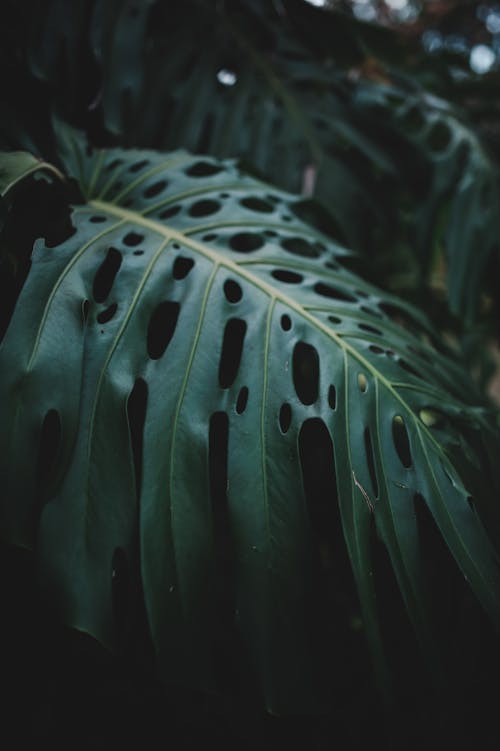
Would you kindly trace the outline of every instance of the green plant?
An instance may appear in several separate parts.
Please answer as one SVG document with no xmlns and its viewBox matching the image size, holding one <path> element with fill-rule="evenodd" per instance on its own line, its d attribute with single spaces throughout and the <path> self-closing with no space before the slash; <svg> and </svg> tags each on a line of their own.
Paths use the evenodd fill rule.
<svg viewBox="0 0 500 751">
<path fill-rule="evenodd" d="M 356 693 L 365 636 L 378 685 L 389 695 L 419 672 L 398 642 L 407 617 L 441 698 L 460 673 L 462 654 L 477 655 L 467 633 L 481 606 L 496 629 L 500 625 L 498 419 L 468 373 L 466 363 L 420 310 L 352 271 L 353 255 L 338 239 L 363 234 L 347 187 L 358 181 L 377 206 L 362 217 L 376 223 L 403 183 L 412 194 L 412 165 L 389 165 L 393 143 L 383 143 L 389 133 L 397 137 L 396 148 L 416 140 L 428 157 L 431 194 L 414 216 L 388 208 L 398 246 L 411 226 L 418 229 L 422 252 L 439 243 L 444 226 L 450 253 L 455 237 L 462 258 L 449 264 L 455 313 L 466 290 L 464 271 L 472 261 L 470 236 L 487 203 L 486 256 L 495 224 L 495 168 L 477 139 L 443 104 L 419 96 L 406 102 L 384 83 L 357 86 L 351 100 L 324 114 L 327 129 L 348 136 L 347 180 L 338 185 L 327 176 L 341 164 L 324 161 L 323 208 L 311 200 L 268 184 L 247 167 L 258 151 L 238 149 L 244 160 L 222 160 L 204 155 L 109 146 L 109 131 L 128 146 L 151 139 L 137 130 L 156 123 L 149 64 L 173 91 L 180 140 L 195 126 L 201 103 L 191 96 L 191 84 L 207 85 L 203 68 L 193 68 L 187 92 L 181 93 L 176 47 L 167 68 L 135 60 L 131 99 L 122 110 L 122 43 L 132 33 L 149 38 L 145 24 L 130 27 L 129 6 L 119 3 L 121 23 L 97 44 L 104 74 L 101 132 L 80 102 L 68 117 L 83 124 L 98 146 L 57 118 L 31 135 L 4 120 L 4 143 L 28 146 L 48 162 L 24 152 L 3 153 L 0 160 L 0 254 L 7 302 L 0 353 L 1 432 L 0 437 L 0 532 L 4 541 L 34 551 L 41 593 L 61 621 L 120 653 L 134 640 L 134 614 L 143 593 L 157 664 L 166 681 L 258 698 L 273 713 L 329 711 L 345 690 Z M 280 133 L 296 143 L 312 91 L 324 107 L 324 91 L 315 90 L 311 66 L 287 55 L 284 77 L 300 68 L 300 115 L 283 92 L 278 96 Z M 282 164 L 299 177 L 309 158 L 291 147 L 272 167 L 277 178 Z M 481 275 L 481 258 L 464 314 L 472 322 Z M 246 55 L 274 81 L 260 46 L 250 50 L 242 43 Z M 247 43 L 253 45 L 270 19 L 258 11 Z M 332 216 L 328 209 L 345 188 L 350 211 Z M 408 132 L 418 99 L 425 117 L 421 133 Z M 256 124 L 244 127 L 242 139 L 265 144 Z M 105 4 L 79 4 L 82 13 L 105 13 Z M 54 3 L 49 21 L 59 27 L 63 7 Z M 289 28 L 281 37 L 273 10 L 273 35 L 287 47 Z M 313 74 L 328 89 L 329 74 L 323 64 Z M 32 51 L 31 67 L 50 78 L 38 57 Z M 237 3 L 244 20 L 254 16 L 250 3 Z M 221 114 L 210 149 L 228 125 Z M 397 112 L 389 124 L 379 122 L 381 101 L 383 114 Z M 77 11 L 67 33 L 80 34 Z M 253 82 L 254 102 L 268 95 Z M 465 163 L 456 164 L 465 142 L 469 144 Z M 450 186 L 458 171 L 462 182 L 455 193 Z M 372 183 L 374 162 L 384 172 Z M 238 56 L 238 76 L 248 73 Z M 40 85 L 20 66 L 35 90 Z M 218 42 L 212 51 L 221 66 Z M 467 195 L 470 213 L 460 210 Z"/>
<path fill-rule="evenodd" d="M 3 531 L 10 543 L 37 548 L 42 578 L 64 620 L 109 645 L 115 644 L 126 612 L 113 612 L 113 590 L 119 579 L 140 571 L 154 643 L 169 675 L 209 687 L 216 674 L 212 651 L 221 634 L 249 654 L 268 708 L 281 712 L 315 702 L 304 609 L 317 555 L 328 570 L 339 555 L 339 541 L 344 536 L 377 671 L 384 673 L 373 582 L 372 537 L 375 533 L 387 550 L 408 612 L 425 652 L 435 662 L 428 612 L 428 586 L 421 564 L 419 516 L 429 511 L 470 585 L 494 620 L 499 619 L 496 553 L 484 534 L 480 519 L 495 533 L 498 512 L 488 485 L 477 481 L 478 466 L 496 476 L 487 454 L 499 438 L 486 410 L 474 407 L 477 396 L 463 369 L 431 346 L 432 329 L 418 312 L 359 279 L 341 265 L 346 251 L 294 215 L 297 199 L 243 175 L 236 166 L 178 152 L 166 155 L 147 151 L 98 150 L 88 155 L 70 132 L 63 157 L 68 174 L 76 180 L 86 200 L 72 209 L 73 234 L 56 248 L 36 243 L 30 272 L 2 347 L 1 387 L 4 403 L 2 446 Z M 407 320 L 405 329 L 387 314 Z"/>
</svg>

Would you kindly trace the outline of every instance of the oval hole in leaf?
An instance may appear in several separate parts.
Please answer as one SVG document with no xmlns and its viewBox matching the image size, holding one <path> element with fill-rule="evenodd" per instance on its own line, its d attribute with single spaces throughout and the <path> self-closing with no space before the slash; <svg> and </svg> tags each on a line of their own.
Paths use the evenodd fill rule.
<svg viewBox="0 0 500 751">
<path fill-rule="evenodd" d="M 106 217 L 104 216 L 98 215 L 94 215 L 90 217 L 90 222 L 95 223 L 101 223 L 106 221 Z"/>
<path fill-rule="evenodd" d="M 122 164 L 123 160 L 118 158 L 113 160 L 108 164 L 106 165 L 105 170 L 107 171 L 111 171 Z"/>
<path fill-rule="evenodd" d="M 97 323 L 104 324 L 111 320 L 115 314 L 117 310 L 117 303 L 114 303 L 97 315 Z"/>
<path fill-rule="evenodd" d="M 154 183 L 147 188 L 143 192 L 143 196 L 146 198 L 151 198 L 156 196 L 159 194 L 167 187 L 168 183 L 166 180 L 161 180 Z"/>
<path fill-rule="evenodd" d="M 336 391 L 335 387 L 332 383 L 329 387 L 328 392 L 328 401 L 329 407 L 333 410 L 337 409 L 336 408 Z"/>
<path fill-rule="evenodd" d="M 302 425 L 298 437 L 298 444 L 303 486 L 307 509 L 314 538 L 317 544 L 320 560 L 324 568 L 331 568 L 341 530 L 335 463 L 332 440 L 328 429 L 323 421 L 317 417 L 306 420 Z"/>
<path fill-rule="evenodd" d="M 279 414 L 279 421 L 280 429 L 283 434 L 287 433 L 290 427 L 292 416 L 292 409 L 289 403 L 285 402 L 281 406 Z"/>
<path fill-rule="evenodd" d="M 149 164 L 149 160 L 140 160 L 140 161 L 133 163 L 129 168 L 129 172 L 134 173 L 138 172 Z"/>
<path fill-rule="evenodd" d="M 180 212 L 181 208 L 180 206 L 172 206 L 174 207 L 169 207 L 165 209 L 158 214 L 159 218 L 163 219 L 167 219 L 172 217 L 176 215 Z"/>
<path fill-rule="evenodd" d="M 288 270 L 280 269 L 276 269 L 271 272 L 271 274 L 274 278 L 282 282 L 290 284 L 300 284 L 303 280 L 303 275 Z"/>
<path fill-rule="evenodd" d="M 318 399 L 319 383 L 319 357 L 317 351 L 312 345 L 299 341 L 294 348 L 292 360 L 292 368 L 294 385 L 297 395 L 302 403 L 306 405 L 313 404 Z"/>
<path fill-rule="evenodd" d="M 240 201 L 240 204 L 249 210 L 261 213 L 270 213 L 274 211 L 274 206 L 269 202 L 259 198 L 255 197 L 246 197 Z"/>
<path fill-rule="evenodd" d="M 361 323 L 357 325 L 359 329 L 367 332 L 370 333 L 382 336 L 382 332 L 378 329 L 368 324 Z"/>
<path fill-rule="evenodd" d="M 148 387 L 146 381 L 140 377 L 135 380 L 133 388 L 128 397 L 126 407 L 129 430 L 133 459 L 137 498 L 139 499 L 142 485 L 143 457 L 143 434 L 147 407 L 148 393 Z"/>
<path fill-rule="evenodd" d="M 297 237 L 287 238 L 281 241 L 281 244 L 284 249 L 293 254 L 309 258 L 315 258 L 319 257 L 320 253 L 319 249 L 303 238 Z"/>
<path fill-rule="evenodd" d="M 347 293 L 335 288 L 331 285 L 320 282 L 314 285 L 314 291 L 318 294 L 325 297 L 342 301 L 351 302 L 356 302 L 356 298 L 352 296 Z"/>
<path fill-rule="evenodd" d="M 144 240 L 144 236 L 135 232 L 130 232 L 124 237 L 123 242 L 127 247 L 134 247 L 140 244 Z"/>
<path fill-rule="evenodd" d="M 208 177 L 217 174 L 223 170 L 223 167 L 206 161 L 199 161 L 189 167 L 185 172 L 188 176 L 195 177 Z"/>
<path fill-rule="evenodd" d="M 381 354 L 385 353 L 385 350 L 382 348 L 378 346 L 374 345 L 370 345 L 368 350 L 375 354 Z"/>
<path fill-rule="evenodd" d="M 120 643 L 124 637 L 126 629 L 129 609 L 130 587 L 130 575 L 128 561 L 125 552 L 121 547 L 117 547 L 114 551 L 111 564 L 111 583 L 112 609 L 116 639 Z"/>
<path fill-rule="evenodd" d="M 280 322 L 281 327 L 284 331 L 288 331 L 291 329 L 292 323 L 291 318 L 287 314 L 283 314 L 281 317 Z"/>
<path fill-rule="evenodd" d="M 198 201 L 191 206 L 189 210 L 189 215 L 193 217 L 201 217 L 208 216 L 217 212 L 221 209 L 221 205 L 219 202 L 212 200 L 202 200 Z"/>
<path fill-rule="evenodd" d="M 243 294 L 241 286 L 235 281 L 231 279 L 227 279 L 225 282 L 223 287 L 225 296 L 228 301 L 229 302 L 234 304 L 240 301 Z"/>
<path fill-rule="evenodd" d="M 241 388 L 237 398 L 236 407 L 236 412 L 241 415 L 245 410 L 247 405 L 249 393 L 249 388 L 245 386 Z"/>
<path fill-rule="evenodd" d="M 364 393 L 367 391 L 368 383 L 366 377 L 363 373 L 359 373 L 357 377 L 358 385 L 359 388 L 362 393 Z"/>
<path fill-rule="evenodd" d="M 177 323 L 180 307 L 178 302 L 164 301 L 157 306 L 152 315 L 148 326 L 147 339 L 147 349 L 149 357 L 154 360 L 162 357 L 174 334 Z"/>
<path fill-rule="evenodd" d="M 86 300 L 83 300 L 81 309 L 82 313 L 82 323 L 85 325 L 88 319 L 89 312 L 90 308 L 90 303 L 88 299 L 84 299 Z"/>
<path fill-rule="evenodd" d="M 173 275 L 174 279 L 179 280 L 184 279 L 189 273 L 192 269 L 195 263 L 193 259 L 187 257 L 179 256 L 174 260 L 173 271 Z"/>
<path fill-rule="evenodd" d="M 110 292 L 117 274 L 122 263 L 122 254 L 111 246 L 108 251 L 105 259 L 97 271 L 93 284 L 93 296 L 95 301 L 99 303 L 104 301 L 108 296 Z"/>
<path fill-rule="evenodd" d="M 210 495 L 213 527 L 213 538 L 215 565 L 214 599 L 213 606 L 215 633 L 214 648 L 217 665 L 216 670 L 222 683 L 226 683 L 232 672 L 232 667 L 228 661 L 235 656 L 228 649 L 228 644 L 234 645 L 235 641 L 234 615 L 235 611 L 235 585 L 234 581 L 235 561 L 234 542 L 228 498 L 228 464 L 229 420 L 226 412 L 217 412 L 211 415 L 209 426 L 208 457 Z"/>
<path fill-rule="evenodd" d="M 419 416 L 423 423 L 429 428 L 442 429 L 446 426 L 446 419 L 444 415 L 435 410 L 429 408 L 425 408 L 419 411 Z"/>
<path fill-rule="evenodd" d="M 256 233 L 244 232 L 234 235 L 230 240 L 230 245 L 233 250 L 237 252 L 246 253 L 252 252 L 261 248 L 264 244 L 262 237 Z"/>
<path fill-rule="evenodd" d="M 401 358 L 397 358 L 397 364 L 404 370 L 414 376 L 418 378 L 422 378 L 422 375 L 414 368 Z"/>
<path fill-rule="evenodd" d="M 393 417 L 392 426 L 392 432 L 394 445 L 399 458 L 404 468 L 411 468 L 412 462 L 409 439 L 405 423 L 403 419 L 399 414 Z"/>
<path fill-rule="evenodd" d="M 224 333 L 222 349 L 219 367 L 219 383 L 222 388 L 228 388 L 233 384 L 238 372 L 242 354 L 245 334 L 247 326 L 244 320 L 236 318 L 232 318 L 227 322 Z"/>
</svg>

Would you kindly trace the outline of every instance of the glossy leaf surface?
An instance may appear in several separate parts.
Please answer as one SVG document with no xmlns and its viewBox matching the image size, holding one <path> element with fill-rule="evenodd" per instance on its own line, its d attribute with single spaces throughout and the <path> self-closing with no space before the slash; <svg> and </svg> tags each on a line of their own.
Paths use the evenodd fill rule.
<svg viewBox="0 0 500 751">
<path fill-rule="evenodd" d="M 30 272 L 0 351 L 2 532 L 7 541 L 36 549 L 43 589 L 65 621 L 116 648 L 126 630 L 134 578 L 140 570 L 151 632 L 161 669 L 167 678 L 210 689 L 254 682 L 268 709 L 278 713 L 321 705 L 315 637 L 320 627 L 316 602 L 329 593 L 316 587 L 320 569 L 328 570 L 328 586 L 341 588 L 344 539 L 376 670 L 383 682 L 385 670 L 374 581 L 373 547 L 378 539 L 386 550 L 406 608 L 429 661 L 435 657 L 419 515 L 427 510 L 472 589 L 496 624 L 500 621 L 497 556 L 480 522 L 497 518 L 490 487 L 474 485 L 476 465 L 495 477 L 485 445 L 493 457 L 498 435 L 459 365 L 432 347 L 433 329 L 416 310 L 368 285 L 341 265 L 348 252 L 294 214 L 297 198 L 244 175 L 235 164 L 187 154 L 116 150 L 88 153 L 69 137 L 61 154 L 69 175 L 76 179 L 86 200 L 73 208 L 74 235 L 55 248 L 36 241 Z M 480 488 L 471 505 L 472 486 Z"/>
</svg>

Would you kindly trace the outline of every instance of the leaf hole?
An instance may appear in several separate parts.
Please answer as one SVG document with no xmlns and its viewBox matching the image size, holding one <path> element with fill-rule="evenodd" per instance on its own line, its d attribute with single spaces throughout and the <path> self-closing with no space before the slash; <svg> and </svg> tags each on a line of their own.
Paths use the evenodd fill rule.
<svg viewBox="0 0 500 751">
<path fill-rule="evenodd" d="M 82 301 L 81 311 L 82 313 L 82 323 L 85 325 L 88 319 L 90 308 L 90 303 L 88 299 L 86 299 Z"/>
<path fill-rule="evenodd" d="M 94 215 L 90 217 L 90 222 L 95 223 L 101 223 L 105 222 L 107 218 L 105 216 L 99 215 Z"/>
<path fill-rule="evenodd" d="M 106 171 L 111 171 L 115 169 L 122 164 L 123 164 L 123 160 L 118 158 L 113 160 L 107 165 L 106 166 Z"/>
<path fill-rule="evenodd" d="M 167 219 L 177 215 L 181 210 L 181 206 L 174 206 L 172 207 L 168 207 L 161 211 L 158 215 L 160 219 Z"/>
<path fill-rule="evenodd" d="M 414 376 L 418 378 L 422 378 L 421 374 L 412 366 L 407 363 L 406 361 L 401 358 L 397 358 L 397 364 L 404 370 Z"/>
<path fill-rule="evenodd" d="M 292 409 L 290 403 L 285 402 L 281 406 L 279 414 L 279 423 L 280 429 L 283 434 L 286 434 L 290 428 L 292 416 Z"/>
<path fill-rule="evenodd" d="M 133 255 L 136 256 L 140 256 L 144 254 L 144 250 L 135 250 L 134 252 L 133 250 Z"/>
<path fill-rule="evenodd" d="M 260 198 L 254 197 L 246 197 L 241 200 L 240 203 L 242 206 L 252 211 L 262 213 L 270 213 L 274 211 L 274 207 L 271 203 Z"/>
<path fill-rule="evenodd" d="M 347 293 L 336 288 L 329 284 L 319 282 L 314 285 L 314 291 L 318 294 L 325 297 L 342 301 L 349 302 L 356 302 L 356 298 L 355 298 Z"/>
<path fill-rule="evenodd" d="M 223 170 L 223 167 L 207 161 L 198 161 L 192 165 L 186 170 L 185 174 L 191 177 L 207 177 L 212 176 L 219 173 Z"/>
<path fill-rule="evenodd" d="M 315 403 L 318 397 L 319 383 L 319 357 L 317 351 L 312 345 L 300 341 L 295 344 L 292 359 L 292 369 L 294 386 L 298 397 L 303 404 L 308 405 Z"/>
<path fill-rule="evenodd" d="M 180 307 L 178 302 L 164 301 L 157 306 L 152 315 L 149 322 L 147 336 L 147 349 L 149 357 L 154 360 L 159 359 L 165 352 L 174 334 L 176 328 Z"/>
<path fill-rule="evenodd" d="M 342 323 L 342 319 L 337 316 L 331 315 L 329 315 L 328 318 L 329 321 L 335 325 L 338 325 Z"/>
<path fill-rule="evenodd" d="M 336 390 L 335 386 L 331 383 L 328 390 L 328 394 L 327 398 L 329 406 L 332 410 L 336 410 Z"/>
<path fill-rule="evenodd" d="M 123 242 L 127 247 L 134 247 L 140 244 L 144 240 L 144 236 L 135 232 L 130 232 L 124 237 Z"/>
<path fill-rule="evenodd" d="M 338 548 L 339 538 L 342 534 L 340 521 L 336 473 L 332 439 L 324 422 L 318 418 L 312 418 L 305 421 L 301 426 L 298 438 L 298 445 L 304 494 L 313 537 L 316 544 L 317 558 L 323 568 L 332 568 L 334 553 Z"/>
<path fill-rule="evenodd" d="M 168 183 L 166 180 L 161 180 L 154 183 L 147 188 L 143 192 L 143 196 L 146 198 L 152 198 L 158 195 L 167 187 Z"/>
<path fill-rule="evenodd" d="M 317 258 L 320 254 L 319 250 L 314 245 L 303 238 L 297 237 L 283 239 L 281 242 L 281 246 L 287 251 L 295 255 L 310 258 Z"/>
<path fill-rule="evenodd" d="M 235 281 L 231 279 L 227 279 L 224 284 L 223 288 L 226 299 L 231 303 L 235 303 L 239 302 L 242 298 L 243 293 L 240 285 Z"/>
<path fill-rule="evenodd" d="M 202 240 L 206 242 L 209 242 L 214 240 L 217 239 L 218 235 L 215 233 L 208 233 L 202 237 Z"/>
<path fill-rule="evenodd" d="M 215 647 L 217 670 L 222 672 L 221 663 L 225 663 L 225 657 L 227 650 L 227 641 L 231 642 L 234 631 L 235 596 L 234 570 L 235 564 L 234 544 L 230 509 L 228 501 L 228 460 L 229 438 L 229 420 L 226 412 L 217 412 L 211 415 L 209 426 L 208 455 L 209 484 L 213 529 L 213 546 L 215 562 L 215 580 L 213 604 L 216 638 Z"/>
<path fill-rule="evenodd" d="M 426 427 L 430 428 L 439 429 L 443 429 L 446 425 L 446 419 L 443 414 L 429 408 L 425 408 L 419 411 L 419 416 Z"/>
<path fill-rule="evenodd" d="M 264 242 L 260 234 L 247 232 L 235 234 L 230 240 L 230 247 L 237 252 L 246 253 L 252 252 L 257 250 L 263 246 Z"/>
<path fill-rule="evenodd" d="M 141 170 L 145 167 L 148 166 L 149 162 L 148 160 L 141 160 L 137 162 L 136 162 L 129 167 L 129 172 L 134 173 L 135 173 Z"/>
<path fill-rule="evenodd" d="M 368 384 L 367 379 L 364 373 L 358 373 L 357 379 L 358 383 L 359 390 L 363 393 L 367 392 Z"/>
<path fill-rule="evenodd" d="M 174 279 L 179 280 L 184 279 L 190 272 L 194 266 L 195 263 L 193 259 L 187 257 L 179 256 L 174 260 L 173 271 L 173 275 Z"/>
<path fill-rule="evenodd" d="M 219 383 L 222 388 L 228 388 L 233 384 L 238 372 L 242 354 L 244 339 L 247 327 L 246 323 L 243 319 L 233 318 L 227 322 L 224 333 L 223 339 L 222 350 L 219 367 Z"/>
<path fill-rule="evenodd" d="M 101 324 L 105 324 L 113 318 L 117 310 L 117 303 L 113 303 L 103 311 L 97 315 L 97 322 Z"/>
<path fill-rule="evenodd" d="M 362 323 L 358 324 L 359 329 L 366 332 L 381 336 L 382 332 L 378 329 L 368 324 Z"/>
<path fill-rule="evenodd" d="M 245 410 L 247 405 L 249 393 L 249 388 L 245 386 L 241 388 L 237 398 L 236 407 L 236 412 L 241 415 Z"/>
<path fill-rule="evenodd" d="M 122 263 L 122 254 L 111 246 L 108 251 L 105 259 L 97 271 L 93 284 L 93 296 L 95 301 L 99 303 L 103 302 L 108 297 L 114 282 Z"/>
<path fill-rule="evenodd" d="M 284 331 L 288 331 L 290 330 L 292 326 L 292 322 L 290 316 L 286 314 L 281 315 L 280 323 L 281 327 Z"/>
<path fill-rule="evenodd" d="M 274 278 L 282 282 L 290 284 L 300 284 L 304 279 L 302 275 L 288 270 L 282 269 L 276 269 L 271 272 L 271 274 Z"/>
<path fill-rule="evenodd" d="M 402 417 L 398 415 L 393 417 L 392 426 L 392 432 L 394 445 L 399 458 L 404 468 L 410 468 L 412 465 L 409 437 L 405 423 Z"/>
<path fill-rule="evenodd" d="M 385 354 L 385 350 L 382 348 L 378 346 L 374 345 L 370 345 L 368 350 L 375 354 Z"/>
<path fill-rule="evenodd" d="M 189 215 L 193 217 L 202 217 L 211 215 L 219 211 L 222 205 L 218 202 L 213 200 L 202 200 L 198 201 L 191 206 L 189 210 Z"/>
</svg>

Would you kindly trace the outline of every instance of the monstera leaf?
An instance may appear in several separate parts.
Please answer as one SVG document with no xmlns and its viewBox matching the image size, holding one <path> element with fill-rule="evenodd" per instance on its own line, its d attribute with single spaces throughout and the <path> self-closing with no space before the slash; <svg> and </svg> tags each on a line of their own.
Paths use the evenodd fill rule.
<svg viewBox="0 0 500 751">
<path fill-rule="evenodd" d="M 486 264 L 497 256 L 499 201 L 496 171 L 479 140 L 456 109 L 428 94 L 404 74 L 406 61 L 390 33 L 311 6 L 301 0 L 286 0 L 278 5 L 260 0 L 244 0 L 223 4 L 192 0 L 175 9 L 159 2 L 132 3 L 127 0 L 79 0 L 70 5 L 56 0 L 34 9 L 27 31 L 24 15 L 6 36 L 5 49 L 16 39 L 30 65 L 25 77 L 46 82 L 31 120 L 41 122 L 40 110 L 49 104 L 108 144 L 110 136 L 121 145 L 171 149 L 180 147 L 221 157 L 245 157 L 265 178 L 285 189 L 318 199 L 336 219 L 338 239 L 380 263 L 381 254 L 385 258 L 378 276 L 386 284 L 388 267 L 393 288 L 409 285 L 425 289 L 442 255 L 446 258 L 450 310 L 472 323 L 484 289 Z M 3 129 L 18 137 L 30 118 L 14 114 L 26 110 L 26 80 L 6 97 Z M 17 56 L 8 52 L 8 65 Z"/>
<path fill-rule="evenodd" d="M 321 703 L 317 643 L 322 627 L 321 602 L 333 598 L 329 637 L 352 613 L 337 593 L 345 588 L 352 569 L 366 632 L 379 678 L 386 674 L 375 588 L 382 575 L 375 564 L 374 545 L 386 550 L 405 606 L 427 658 L 436 660 L 430 592 L 439 572 L 428 570 L 424 519 L 430 518 L 476 596 L 496 623 L 500 621 L 494 487 L 499 475 L 492 460 L 499 436 L 458 363 L 433 347 L 433 329 L 417 311 L 371 286 L 342 266 L 347 251 L 295 215 L 298 199 L 243 174 L 236 163 L 175 153 L 115 149 L 90 151 L 69 135 L 61 152 L 67 174 L 76 180 L 85 199 L 72 206 L 73 234 L 55 248 L 38 239 L 32 253 L 32 266 L 0 350 L 2 536 L 11 543 L 35 549 L 42 590 L 64 621 L 114 648 L 122 642 L 131 616 L 134 583 L 140 577 L 158 663 L 167 678 L 206 688 L 253 684 L 268 708 L 278 713 Z M 342 643 L 334 641 L 328 672 Z"/>
</svg>

